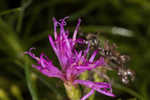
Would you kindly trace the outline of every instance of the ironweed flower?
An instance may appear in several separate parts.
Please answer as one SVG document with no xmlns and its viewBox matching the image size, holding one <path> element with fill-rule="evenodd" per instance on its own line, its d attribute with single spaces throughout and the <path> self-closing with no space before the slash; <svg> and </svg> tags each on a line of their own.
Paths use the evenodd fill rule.
<svg viewBox="0 0 150 100">
<path fill-rule="evenodd" d="M 98 51 L 96 49 L 90 57 L 87 57 L 88 51 L 89 53 L 89 49 L 90 43 L 88 46 L 85 50 L 77 51 L 74 47 L 76 43 L 82 43 L 82 39 L 77 38 L 77 33 L 80 25 L 81 19 L 79 19 L 76 27 L 74 31 L 73 36 L 71 39 L 69 36 L 69 31 L 64 29 L 64 25 L 65 27 L 67 23 L 64 21 L 69 18 L 67 17 L 63 18 L 65 19 L 61 19 L 58 21 L 54 18 L 53 17 L 54 27 L 54 41 L 51 35 L 48 36 L 49 38 L 50 43 L 58 59 L 61 66 L 61 70 L 52 64 L 52 62 L 47 56 L 42 53 L 41 53 L 40 57 L 34 56 L 36 55 L 31 52 L 31 50 L 35 48 L 30 48 L 30 50 L 26 52 L 25 53 L 29 55 L 34 59 L 37 61 L 37 65 L 31 65 L 45 75 L 49 77 L 55 77 L 60 79 L 66 84 L 76 85 L 79 84 L 83 85 L 89 88 L 91 88 L 91 90 L 88 94 L 81 98 L 81 100 L 85 100 L 86 99 L 96 91 L 106 95 L 109 96 L 114 96 L 114 94 L 112 94 L 112 89 L 110 83 L 102 82 L 93 82 L 89 80 L 80 80 L 78 77 L 80 74 L 88 70 L 89 71 L 98 67 L 104 66 L 105 65 L 104 58 L 102 57 L 98 58 L 100 59 L 95 60 L 95 57 Z M 60 31 L 58 34 L 56 30 L 59 25 L 60 29 Z"/>
</svg>

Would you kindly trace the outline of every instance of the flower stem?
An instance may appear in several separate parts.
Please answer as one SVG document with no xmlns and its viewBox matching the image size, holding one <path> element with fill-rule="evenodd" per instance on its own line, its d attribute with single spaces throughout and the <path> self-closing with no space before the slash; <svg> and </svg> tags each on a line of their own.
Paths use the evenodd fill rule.
<svg viewBox="0 0 150 100">
<path fill-rule="evenodd" d="M 78 87 L 71 84 L 66 83 L 68 84 L 66 84 L 65 82 L 64 84 L 66 91 L 67 94 L 70 100 L 80 100 L 81 93 L 80 92 L 79 88 Z"/>
</svg>

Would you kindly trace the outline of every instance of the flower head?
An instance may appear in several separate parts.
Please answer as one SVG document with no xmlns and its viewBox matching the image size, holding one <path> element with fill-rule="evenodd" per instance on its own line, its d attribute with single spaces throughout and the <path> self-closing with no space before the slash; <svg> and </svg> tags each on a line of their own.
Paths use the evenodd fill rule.
<svg viewBox="0 0 150 100">
<path fill-rule="evenodd" d="M 41 53 L 40 57 L 37 57 L 30 51 L 35 48 L 30 48 L 30 50 L 26 52 L 25 53 L 29 55 L 34 59 L 36 60 L 38 64 L 36 65 L 31 65 L 45 75 L 49 77 L 54 77 L 59 78 L 66 83 L 72 84 L 73 85 L 80 84 L 85 86 L 92 89 L 91 90 L 91 91 L 80 100 L 84 100 L 86 99 L 92 94 L 96 91 L 106 95 L 109 96 L 114 96 L 112 93 L 111 85 L 109 83 L 103 82 L 94 82 L 87 80 L 79 80 L 78 77 L 80 74 L 88 70 L 89 71 L 98 67 L 104 66 L 105 65 L 104 58 L 102 57 L 98 58 L 100 59 L 95 60 L 95 57 L 98 51 L 96 49 L 90 57 L 87 57 L 88 51 L 89 53 L 89 48 L 90 44 L 88 44 L 88 46 L 86 49 L 86 50 L 77 51 L 74 47 L 76 43 L 81 43 L 82 45 L 82 39 L 77 38 L 77 33 L 80 25 L 81 19 L 79 19 L 72 38 L 69 37 L 69 31 L 64 29 L 64 25 L 65 27 L 67 24 L 65 20 L 69 18 L 70 17 L 65 17 L 65 18 L 58 21 L 54 18 L 53 17 L 54 27 L 54 41 L 51 35 L 48 36 L 49 38 L 50 43 L 59 61 L 61 68 L 61 70 L 52 64 L 52 62 L 47 56 L 42 53 Z M 60 27 L 60 31 L 58 34 L 57 29 L 58 25 Z"/>
</svg>

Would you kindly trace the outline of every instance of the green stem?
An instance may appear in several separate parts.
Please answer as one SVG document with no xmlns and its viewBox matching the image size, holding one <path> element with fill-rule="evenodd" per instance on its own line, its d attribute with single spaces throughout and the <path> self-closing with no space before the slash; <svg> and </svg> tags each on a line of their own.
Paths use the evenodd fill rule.
<svg viewBox="0 0 150 100">
<path fill-rule="evenodd" d="M 24 14 L 25 9 L 31 4 L 32 0 L 28 0 L 26 3 L 25 0 L 23 0 L 22 3 L 20 10 L 21 8 L 21 10 L 18 17 L 18 21 L 17 25 L 16 30 L 18 33 L 21 31 L 22 25 Z"/>
<path fill-rule="evenodd" d="M 17 25 L 16 30 L 18 33 L 21 31 L 22 24 L 24 13 L 24 9 L 22 7 L 19 15 L 18 20 L 18 21 Z"/>
<path fill-rule="evenodd" d="M 143 96 L 142 96 L 133 90 L 129 88 L 123 86 L 116 83 L 112 84 L 113 87 L 120 90 L 124 91 L 132 95 L 133 96 L 137 97 L 139 100 L 143 100 Z"/>
<path fill-rule="evenodd" d="M 37 91 L 35 89 L 35 85 L 32 79 L 31 78 L 31 72 L 30 65 L 31 65 L 27 59 L 26 62 L 27 60 L 25 67 L 25 72 L 27 84 L 29 90 L 31 94 L 33 100 L 38 100 L 38 97 L 35 91 Z"/>
<path fill-rule="evenodd" d="M 73 86 L 73 85 L 68 83 L 64 83 L 64 84 L 66 91 L 67 94 L 70 100 L 80 100 L 80 91 L 78 87 Z"/>
<path fill-rule="evenodd" d="M 7 10 L 0 13 L 0 16 L 5 15 L 10 13 L 15 12 L 21 11 L 21 9 L 19 8 L 15 8 L 13 9 Z"/>
</svg>

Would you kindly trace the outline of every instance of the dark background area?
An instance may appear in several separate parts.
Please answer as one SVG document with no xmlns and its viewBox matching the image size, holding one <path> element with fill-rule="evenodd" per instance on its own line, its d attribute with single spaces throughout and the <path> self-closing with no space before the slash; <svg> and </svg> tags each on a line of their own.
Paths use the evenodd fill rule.
<svg viewBox="0 0 150 100">
<path fill-rule="evenodd" d="M 67 98 L 62 82 L 56 79 L 46 77 L 41 74 L 35 70 L 31 68 L 31 59 L 24 57 L 24 51 L 25 51 L 32 47 L 36 47 L 38 49 L 34 52 L 38 55 L 42 52 L 45 52 L 52 60 L 52 58 L 56 60 L 55 62 L 57 65 L 57 59 L 52 50 L 49 43 L 48 38 L 48 34 L 53 34 L 53 26 L 52 17 L 56 17 L 58 19 L 62 18 L 66 16 L 70 16 L 67 28 L 72 32 L 76 25 L 78 17 L 82 19 L 81 27 L 80 28 L 80 32 L 87 33 L 93 33 L 97 32 L 99 37 L 110 41 L 117 44 L 119 51 L 128 55 L 132 58 L 127 65 L 131 69 L 135 71 L 136 75 L 135 80 L 127 85 L 125 85 L 118 81 L 116 83 L 113 87 L 113 91 L 117 97 L 113 100 L 149 100 L 150 98 L 149 94 L 150 84 L 150 74 L 149 76 L 150 68 L 150 29 L 150 0 L 42 0 L 0 0 L 0 100 L 30 100 L 38 98 L 40 100 L 67 100 Z M 112 100 L 112 98 L 96 93 L 95 100 Z M 117 76 L 109 76 L 114 79 L 119 80 Z"/>
</svg>

